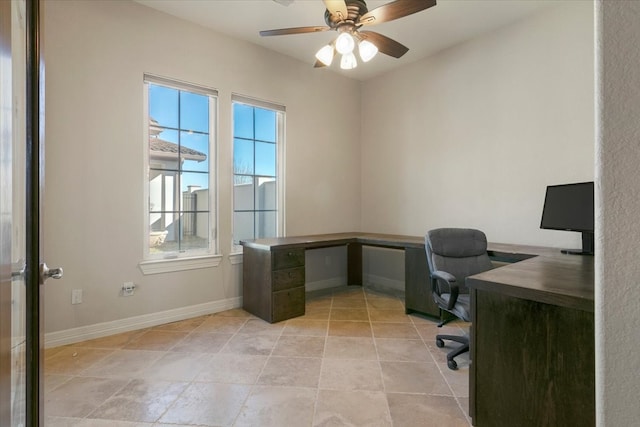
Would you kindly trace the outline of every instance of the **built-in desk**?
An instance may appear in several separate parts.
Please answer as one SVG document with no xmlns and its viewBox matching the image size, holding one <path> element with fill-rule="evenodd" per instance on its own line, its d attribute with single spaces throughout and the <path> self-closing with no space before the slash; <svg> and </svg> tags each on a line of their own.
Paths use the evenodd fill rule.
<svg viewBox="0 0 640 427">
<path fill-rule="evenodd" d="M 405 257 L 405 307 L 407 312 L 416 312 L 435 317 L 439 316 L 440 312 L 431 295 L 428 269 L 424 247 L 424 237 L 368 233 L 349 232 L 319 235 L 263 239 L 242 241 L 243 249 L 243 309 L 269 322 L 276 322 L 305 314 L 305 250 L 339 246 L 347 246 L 347 285 L 362 285 L 362 246 L 372 246 L 403 250 Z"/>
<path fill-rule="evenodd" d="M 509 252 L 516 252 L 523 260 L 470 277 L 466 282 L 470 289 L 472 310 L 470 388 L 470 414 L 475 425 L 482 427 L 541 426 L 595 426 L 595 386 L 594 273 L 593 256 L 563 255 L 556 249 L 492 244 L 494 258 L 510 259 Z"/>
</svg>

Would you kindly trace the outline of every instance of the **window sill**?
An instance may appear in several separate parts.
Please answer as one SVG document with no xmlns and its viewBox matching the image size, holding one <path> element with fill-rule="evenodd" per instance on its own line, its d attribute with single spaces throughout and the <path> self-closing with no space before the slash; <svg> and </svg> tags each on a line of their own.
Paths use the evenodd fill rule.
<svg viewBox="0 0 640 427">
<path fill-rule="evenodd" d="M 216 267 L 220 264 L 223 255 L 207 255 L 205 256 L 191 257 L 187 258 L 165 259 L 141 261 L 139 264 L 140 269 L 144 275 L 156 274 L 173 272 Z"/>
<path fill-rule="evenodd" d="M 233 265 L 242 264 L 243 262 L 243 253 L 241 252 L 237 252 L 229 254 L 229 259 L 231 264 Z"/>
</svg>

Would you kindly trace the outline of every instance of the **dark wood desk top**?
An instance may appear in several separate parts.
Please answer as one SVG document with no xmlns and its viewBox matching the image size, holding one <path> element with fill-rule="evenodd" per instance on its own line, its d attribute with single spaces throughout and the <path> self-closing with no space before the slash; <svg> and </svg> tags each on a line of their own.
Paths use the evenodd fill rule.
<svg viewBox="0 0 640 427">
<path fill-rule="evenodd" d="M 594 261 L 592 256 L 572 255 L 562 254 L 558 248 L 495 243 L 488 243 L 488 253 L 497 260 L 518 261 L 468 278 L 467 284 L 474 289 L 496 292 L 515 297 L 550 304 L 594 312 Z M 424 237 L 360 232 L 347 232 L 241 241 L 243 246 L 264 250 L 298 248 L 312 249 L 356 243 L 397 249 L 412 248 L 424 248 Z"/>
<path fill-rule="evenodd" d="M 490 248 L 492 247 L 503 256 L 509 251 L 515 249 L 516 253 L 534 255 L 526 259 L 469 277 L 466 282 L 468 286 L 479 290 L 495 292 L 509 296 L 524 299 L 591 312 L 594 312 L 594 256 L 573 255 L 561 254 L 560 249 L 552 248 L 528 247 L 513 245 L 492 244 Z"/>
<path fill-rule="evenodd" d="M 335 233 L 303 236 L 299 236 L 250 240 L 245 240 L 241 241 L 241 245 L 258 249 L 269 250 L 275 248 L 285 249 L 294 248 L 305 248 L 310 249 L 344 245 L 350 243 L 360 243 L 365 245 L 380 246 L 401 249 L 408 247 L 420 248 L 424 248 L 424 237 L 397 235 L 374 233 L 352 232 L 346 232 L 342 233 Z"/>
</svg>

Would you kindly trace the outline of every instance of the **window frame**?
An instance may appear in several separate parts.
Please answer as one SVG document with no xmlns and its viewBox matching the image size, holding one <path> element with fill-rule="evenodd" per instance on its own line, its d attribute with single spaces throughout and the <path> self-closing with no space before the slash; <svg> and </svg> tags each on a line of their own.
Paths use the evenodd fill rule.
<svg viewBox="0 0 640 427">
<path fill-rule="evenodd" d="M 235 202 L 234 179 L 235 174 L 234 165 L 235 133 L 234 123 L 235 119 L 234 110 L 234 104 L 238 103 L 258 108 L 270 110 L 276 113 L 276 188 L 276 237 L 286 236 L 285 223 L 285 151 L 286 107 L 279 104 L 255 98 L 233 93 L 231 97 L 231 199 L 231 252 L 230 259 L 232 264 L 240 263 L 243 249 L 242 245 L 238 243 L 236 244 L 234 235 L 235 227 Z"/>
<path fill-rule="evenodd" d="M 144 275 L 194 269 L 213 267 L 218 266 L 223 256 L 219 253 L 218 227 L 219 215 L 219 192 L 217 187 L 218 177 L 217 145 L 219 99 L 217 90 L 200 85 L 195 84 L 145 73 L 143 77 L 143 164 L 143 185 L 144 189 L 143 202 L 144 228 L 143 239 L 143 260 L 138 264 Z M 151 254 L 149 236 L 151 231 L 149 198 L 150 194 L 150 184 L 149 179 L 151 168 L 149 141 L 150 136 L 149 97 L 149 84 L 162 86 L 178 90 L 207 96 L 209 109 L 208 150 L 208 209 L 209 225 L 208 248 L 155 254 Z M 181 205 L 177 212 L 183 211 Z"/>
</svg>

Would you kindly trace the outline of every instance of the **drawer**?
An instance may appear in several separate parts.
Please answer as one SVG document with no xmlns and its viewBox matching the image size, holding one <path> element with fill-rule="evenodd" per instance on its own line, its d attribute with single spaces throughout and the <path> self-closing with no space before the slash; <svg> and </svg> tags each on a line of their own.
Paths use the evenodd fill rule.
<svg viewBox="0 0 640 427">
<path fill-rule="evenodd" d="M 305 256 L 304 249 L 292 249 L 288 250 L 277 250 L 272 252 L 272 269 L 277 270 L 291 268 L 295 267 L 304 266 Z"/>
<path fill-rule="evenodd" d="M 305 285 L 305 266 L 288 269 L 276 270 L 272 272 L 272 291 L 278 291 L 296 287 Z"/>
<path fill-rule="evenodd" d="M 280 291 L 272 293 L 272 322 L 276 322 L 299 316 L 304 315 L 305 311 L 305 289 L 303 285 L 299 287 Z"/>
</svg>

